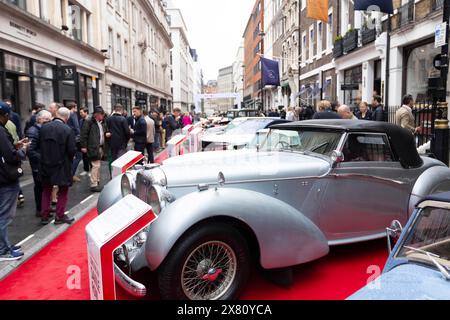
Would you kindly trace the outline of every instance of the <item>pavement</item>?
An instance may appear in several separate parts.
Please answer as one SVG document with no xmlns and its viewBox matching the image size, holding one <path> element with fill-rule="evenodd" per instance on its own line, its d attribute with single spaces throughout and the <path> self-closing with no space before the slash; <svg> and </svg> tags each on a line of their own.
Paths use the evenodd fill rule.
<svg viewBox="0 0 450 320">
<path fill-rule="evenodd" d="M 69 225 L 59 225 L 57 226 L 52 223 L 46 226 L 41 226 L 41 219 L 36 216 L 33 187 L 34 189 L 34 184 L 29 163 L 25 161 L 22 166 L 24 174 L 20 182 L 25 199 L 25 204 L 22 208 L 18 208 L 14 219 L 8 230 L 9 237 L 11 244 L 20 245 L 25 255 L 23 259 L 12 262 L 0 262 L 0 281 L 29 259 L 70 227 Z M 78 169 L 77 174 L 81 181 L 73 184 L 69 191 L 69 196 L 67 208 L 67 214 L 75 218 L 75 223 L 79 220 L 97 205 L 99 194 L 90 192 L 90 182 L 88 173 L 83 172 L 83 163 L 81 162 Z M 101 169 L 101 186 L 107 184 L 110 180 L 110 176 L 107 162 L 103 162 Z M 155 154 L 156 159 L 161 153 Z"/>
</svg>

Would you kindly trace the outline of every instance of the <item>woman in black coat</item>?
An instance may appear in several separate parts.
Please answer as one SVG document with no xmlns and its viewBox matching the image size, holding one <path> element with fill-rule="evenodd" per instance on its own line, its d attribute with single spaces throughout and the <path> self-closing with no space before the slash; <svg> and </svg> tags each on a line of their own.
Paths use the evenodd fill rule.
<svg viewBox="0 0 450 320">
<path fill-rule="evenodd" d="M 368 104 L 365 102 L 361 102 L 359 106 L 359 110 L 356 114 L 356 117 L 360 120 L 372 120 L 372 113 L 369 109 Z"/>
</svg>

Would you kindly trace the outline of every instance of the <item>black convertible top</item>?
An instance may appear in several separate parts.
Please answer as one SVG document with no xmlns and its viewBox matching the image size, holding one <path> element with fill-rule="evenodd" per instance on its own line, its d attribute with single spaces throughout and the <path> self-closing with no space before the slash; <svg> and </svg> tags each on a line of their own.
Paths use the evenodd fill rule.
<svg viewBox="0 0 450 320">
<path fill-rule="evenodd" d="M 359 132 L 382 133 L 387 134 L 393 149 L 403 167 L 408 168 L 416 168 L 423 165 L 423 161 L 418 153 L 414 139 L 414 137 L 409 131 L 391 123 L 371 121 L 349 120 L 313 120 L 293 122 L 286 124 L 279 124 L 271 126 L 270 128 L 283 129 L 296 129 L 305 128 L 317 130 L 327 130 L 351 132 Z"/>
</svg>

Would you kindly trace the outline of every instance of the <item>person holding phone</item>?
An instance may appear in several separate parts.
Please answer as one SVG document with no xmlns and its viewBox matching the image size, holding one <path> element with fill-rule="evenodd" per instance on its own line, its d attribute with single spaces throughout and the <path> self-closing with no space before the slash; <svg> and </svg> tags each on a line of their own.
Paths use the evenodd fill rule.
<svg viewBox="0 0 450 320">
<path fill-rule="evenodd" d="M 14 141 L 11 135 L 5 127 L 10 118 L 11 108 L 5 103 L 0 100 L 0 261 L 12 261 L 21 259 L 24 255 L 20 247 L 14 246 L 10 243 L 7 228 L 11 224 L 16 213 L 16 203 L 20 190 L 19 179 L 23 173 L 21 166 L 21 161 L 25 159 L 26 155 L 26 151 L 29 146 L 28 138 L 18 141 Z"/>
</svg>

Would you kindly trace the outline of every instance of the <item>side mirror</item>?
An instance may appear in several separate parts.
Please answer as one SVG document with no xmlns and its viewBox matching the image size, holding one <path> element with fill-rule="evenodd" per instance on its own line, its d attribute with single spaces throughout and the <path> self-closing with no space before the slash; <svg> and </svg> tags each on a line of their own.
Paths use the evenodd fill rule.
<svg viewBox="0 0 450 320">
<path fill-rule="evenodd" d="M 392 222 L 390 227 L 386 229 L 387 239 L 388 245 L 388 249 L 389 255 L 392 251 L 392 249 L 398 241 L 403 230 L 402 224 L 398 221 L 396 220 Z"/>
<path fill-rule="evenodd" d="M 331 159 L 333 168 L 334 168 L 340 163 L 344 162 L 345 158 L 343 153 L 341 151 L 335 150 L 332 152 Z"/>
</svg>

